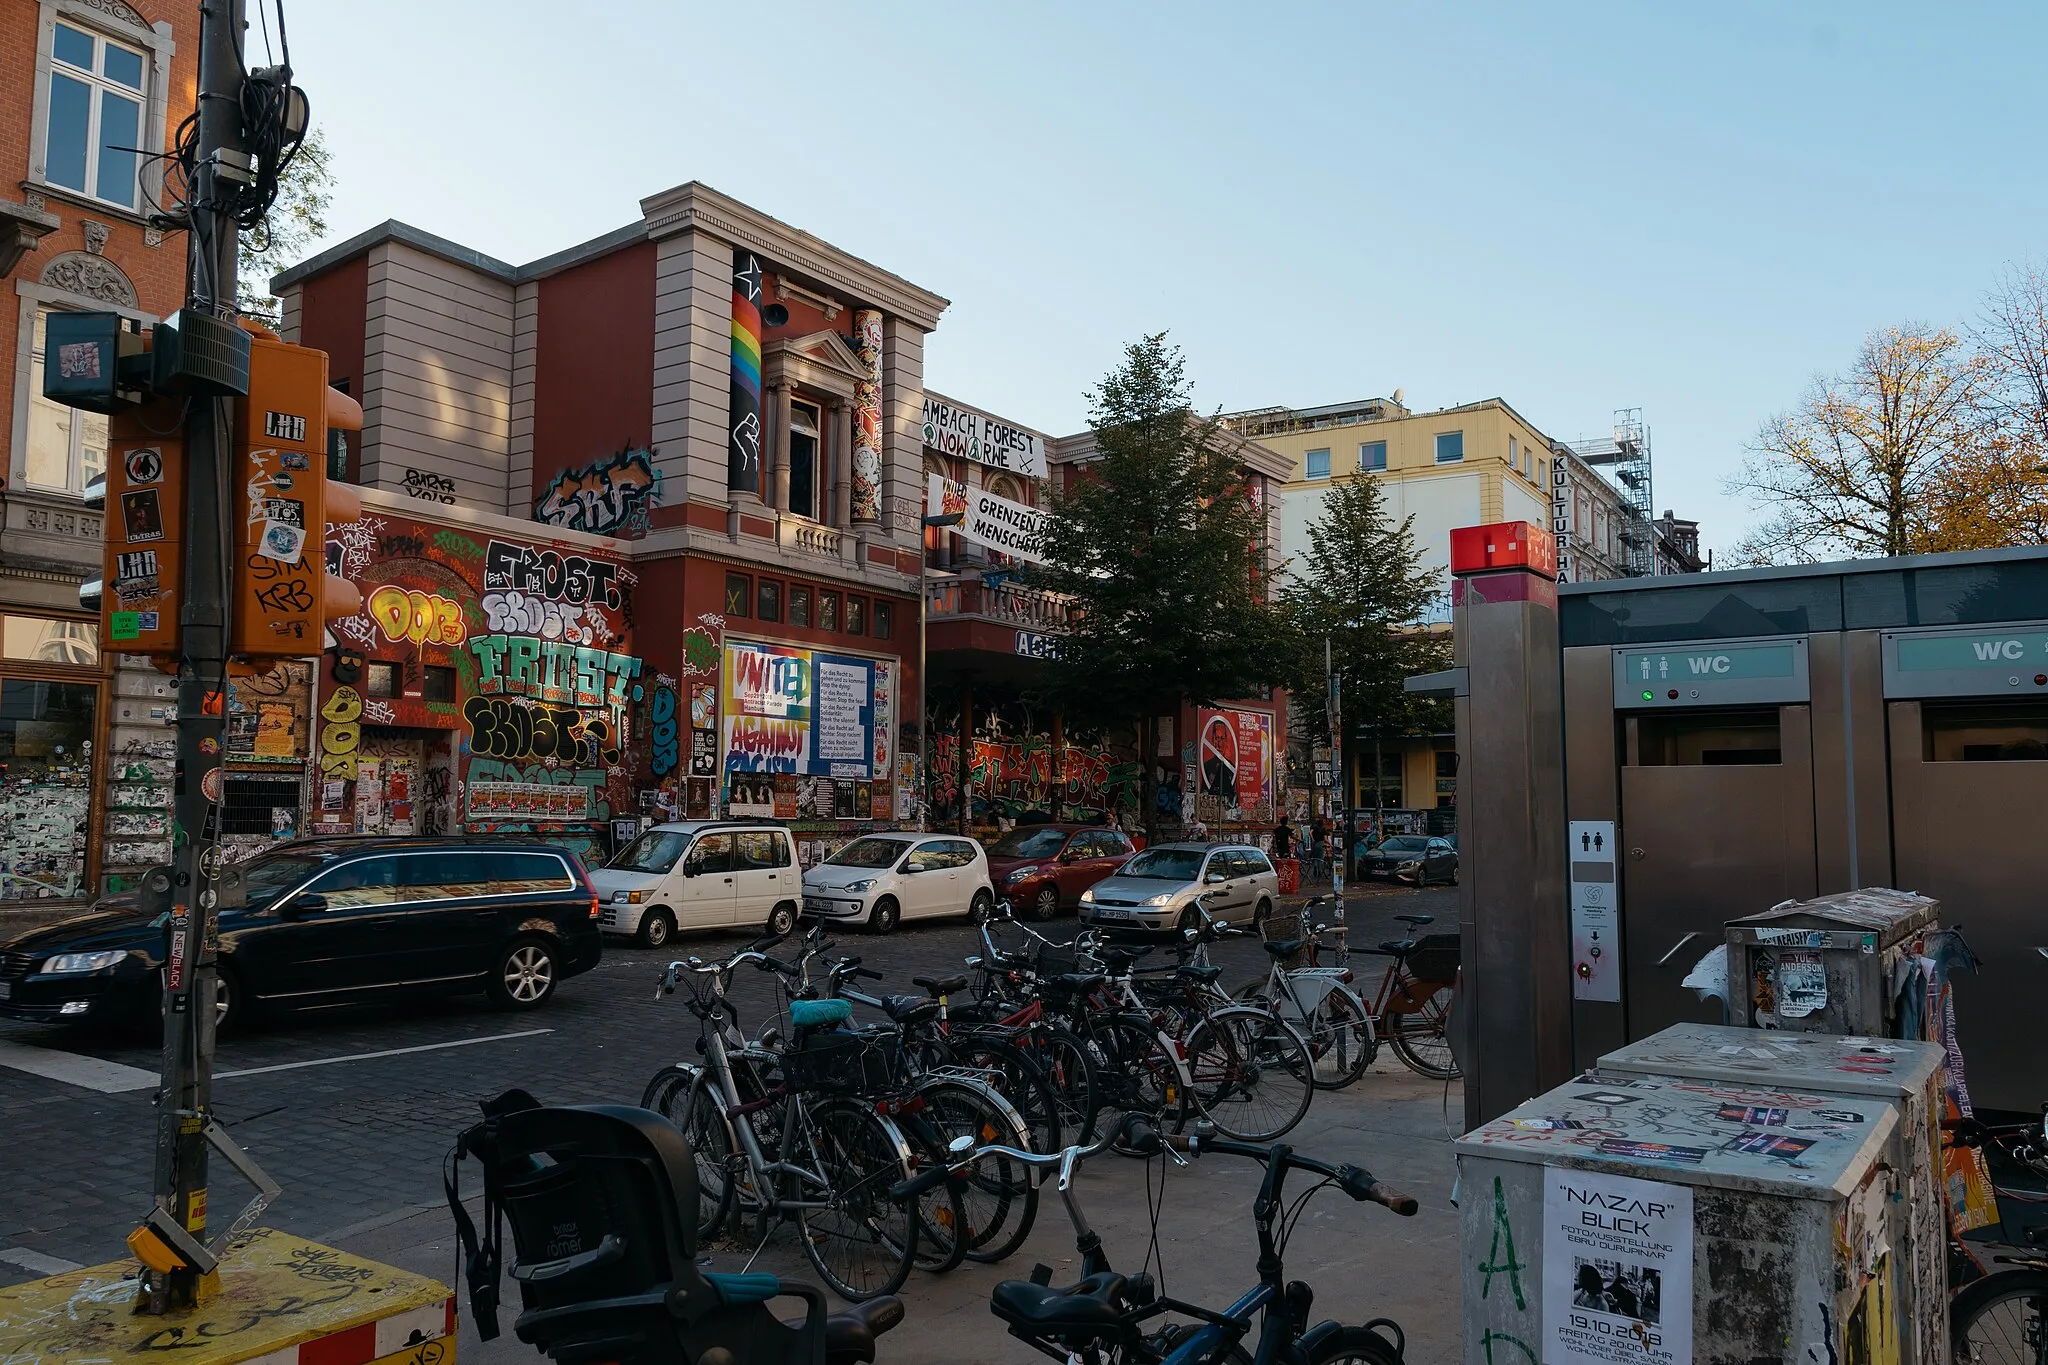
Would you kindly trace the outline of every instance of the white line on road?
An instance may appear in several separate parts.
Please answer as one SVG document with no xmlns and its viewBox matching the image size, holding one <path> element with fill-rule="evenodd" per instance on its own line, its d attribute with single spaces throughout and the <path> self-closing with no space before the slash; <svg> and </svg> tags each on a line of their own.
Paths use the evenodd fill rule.
<svg viewBox="0 0 2048 1365">
<path fill-rule="evenodd" d="M 156 1088 L 159 1079 L 157 1074 L 94 1057 L 4 1041 L 0 1041 L 0 1065 L 16 1070 L 103 1093 L 115 1093 Z"/>
<path fill-rule="evenodd" d="M 285 1063 L 215 1073 L 214 1079 L 219 1080 L 350 1062 L 375 1059 L 543 1035 L 555 1031 L 550 1028 L 545 1028 L 394 1049 Z M 148 1082 L 154 1086 L 156 1079 L 153 1075 Z"/>
<path fill-rule="evenodd" d="M 81 1269 L 79 1264 L 58 1258 L 47 1256 L 29 1249 L 20 1247 L 0 1248 L 0 1262 L 5 1262 L 38 1274 L 48 1276 Z"/>
</svg>

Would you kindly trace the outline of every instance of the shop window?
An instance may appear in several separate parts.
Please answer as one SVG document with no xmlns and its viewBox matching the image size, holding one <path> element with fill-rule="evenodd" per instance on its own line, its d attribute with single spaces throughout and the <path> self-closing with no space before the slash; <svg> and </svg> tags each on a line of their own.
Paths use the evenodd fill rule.
<svg viewBox="0 0 2048 1365">
<path fill-rule="evenodd" d="M 79 898 L 86 895 L 87 849 L 92 846 L 92 753 L 97 697 L 95 684 L 10 679 L 0 680 L 0 841 L 0 901 Z"/>
<path fill-rule="evenodd" d="M 98 623 L 15 615 L 7 615 L 0 624 L 0 656 L 10 660 L 92 668 L 99 665 Z"/>
<path fill-rule="evenodd" d="M 1435 435 L 1435 462 L 1439 464 L 1461 462 L 1464 456 L 1464 444 L 1462 431 L 1439 433 Z"/>
<path fill-rule="evenodd" d="M 62 492 L 81 493 L 88 481 L 105 472 L 108 428 L 107 416 L 63 406 L 43 397 L 43 378 L 48 309 L 39 307 L 34 316 L 31 359 L 26 393 L 28 406 L 23 471 L 27 485 Z"/>
<path fill-rule="evenodd" d="M 1926 702 L 1922 704 L 1923 760 L 1935 762 L 2048 761 L 2048 700 L 2032 700 L 2020 703 Z"/>
<path fill-rule="evenodd" d="M 757 619 L 766 622 L 775 622 L 781 620 L 782 594 L 782 583 L 762 577 L 758 582 L 757 595 Z"/>
<path fill-rule="evenodd" d="M 837 592 L 821 592 L 818 597 L 817 614 L 817 629 L 827 632 L 836 632 L 839 627 L 839 614 L 840 598 Z"/>
<path fill-rule="evenodd" d="M 45 181 L 132 210 L 136 207 L 147 61 L 141 51 L 61 21 L 54 25 L 47 84 L 48 110 L 44 153 Z"/>
<path fill-rule="evenodd" d="M 1781 762 L 1780 718 L 1776 707 L 1771 709 L 1652 713 L 1633 718 L 1633 766 L 1730 766 L 1775 765 Z"/>
<path fill-rule="evenodd" d="M 725 614 L 729 616 L 746 617 L 751 616 L 752 579 L 744 574 L 728 573 L 726 577 L 725 596 Z"/>
<path fill-rule="evenodd" d="M 1363 471 L 1384 471 L 1387 466 L 1387 443 L 1382 441 L 1360 443 L 1358 450 L 1358 468 Z"/>
<path fill-rule="evenodd" d="M 893 626 L 893 604 L 886 602 L 878 601 L 873 604 L 871 633 L 875 639 L 886 640 L 891 639 Z"/>
<path fill-rule="evenodd" d="M 1305 478 L 1313 480 L 1318 479 L 1326 479 L 1330 476 L 1331 464 L 1331 454 L 1329 448 L 1307 451 L 1305 458 Z"/>
<path fill-rule="evenodd" d="M 808 628 L 811 623 L 813 593 L 810 588 L 792 585 L 789 590 L 788 599 L 788 624 L 793 627 Z"/>
<path fill-rule="evenodd" d="M 423 699 L 428 702 L 453 703 L 456 693 L 456 670 L 450 666 L 426 665 L 423 671 Z"/>
<path fill-rule="evenodd" d="M 792 401 L 788 445 L 789 509 L 792 513 L 816 520 L 820 519 L 817 505 L 819 453 L 821 446 L 821 430 L 818 407 L 808 403 Z"/>
<path fill-rule="evenodd" d="M 864 635 L 866 631 L 866 599 L 849 595 L 845 602 L 845 631 L 851 635 Z"/>
<path fill-rule="evenodd" d="M 401 664 L 387 662 L 370 662 L 367 666 L 364 692 L 366 696 L 378 698 L 398 698 L 401 694 Z"/>
</svg>

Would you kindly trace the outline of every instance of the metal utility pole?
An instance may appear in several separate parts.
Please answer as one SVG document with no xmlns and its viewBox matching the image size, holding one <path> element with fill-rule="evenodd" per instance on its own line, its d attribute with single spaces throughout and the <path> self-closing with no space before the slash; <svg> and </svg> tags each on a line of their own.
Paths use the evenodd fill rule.
<svg viewBox="0 0 2048 1365">
<path fill-rule="evenodd" d="M 203 1240 L 206 1226 L 207 1146 L 216 998 L 217 909 L 221 863 L 219 814 L 222 785 L 231 528 L 227 524 L 233 424 L 230 399 L 202 395 L 189 403 L 185 427 L 186 509 L 177 726 L 173 868 L 154 1193 L 156 1208 L 195 1240 Z M 236 316 L 237 224 L 227 210 L 223 182 L 249 180 L 242 112 L 244 0 L 204 0 L 201 7 L 196 149 L 190 192 L 188 308 L 230 320 Z M 199 1270 L 189 1265 L 146 1276 L 144 1311 L 163 1313 L 192 1305 L 199 1295 Z"/>
</svg>

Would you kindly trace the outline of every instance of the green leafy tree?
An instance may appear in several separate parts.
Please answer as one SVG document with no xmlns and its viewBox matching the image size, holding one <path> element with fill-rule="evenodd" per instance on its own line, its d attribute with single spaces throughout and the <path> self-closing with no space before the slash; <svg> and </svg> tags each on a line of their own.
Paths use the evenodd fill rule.
<svg viewBox="0 0 2048 1365">
<path fill-rule="evenodd" d="M 1294 643 L 1290 683 L 1299 704 L 1326 695 L 1330 673 L 1340 678 L 1344 747 L 1354 755 L 1364 746 L 1445 728 L 1446 704 L 1406 693 L 1406 678 L 1450 666 L 1450 636 L 1428 631 L 1419 624 L 1441 589 L 1441 572 L 1423 566 L 1413 536 L 1413 516 L 1394 521 L 1379 481 L 1368 474 L 1330 488 L 1318 517 L 1307 526 L 1308 546 L 1293 572 L 1283 597 Z"/>
<path fill-rule="evenodd" d="M 237 282 L 237 306 L 241 312 L 275 324 L 281 312 L 279 301 L 268 293 L 270 281 L 278 273 L 303 259 L 312 245 L 328 234 L 327 214 L 335 181 L 323 131 L 313 128 L 282 171 L 278 195 L 261 227 L 239 234 Z"/>
<path fill-rule="evenodd" d="M 1216 422 L 1196 417 L 1182 354 L 1159 333 L 1126 347 L 1124 361 L 1091 395 L 1090 423 L 1098 454 L 1072 488 L 1052 501 L 1035 581 L 1072 598 L 1076 618 L 1049 667 L 1049 693 L 1071 718 L 1109 728 L 1140 728 L 1143 820 L 1156 836 L 1156 724 L 1161 711 L 1186 698 L 1201 706 L 1248 695 L 1285 679 L 1286 625 L 1268 593 L 1265 513 L 1253 502 L 1239 463 Z"/>
</svg>

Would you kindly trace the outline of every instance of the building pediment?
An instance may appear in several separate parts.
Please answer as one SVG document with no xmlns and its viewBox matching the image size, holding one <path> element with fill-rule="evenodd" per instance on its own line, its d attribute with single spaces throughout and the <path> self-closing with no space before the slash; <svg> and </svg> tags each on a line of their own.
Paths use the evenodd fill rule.
<svg viewBox="0 0 2048 1365">
<path fill-rule="evenodd" d="M 801 385 L 826 394 L 852 400 L 855 387 L 867 374 L 858 357 L 838 334 L 827 329 L 809 334 L 772 341 L 763 348 L 763 383 L 772 387 L 778 380 Z"/>
</svg>

